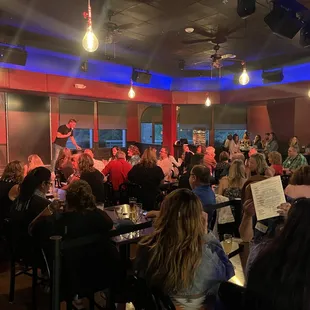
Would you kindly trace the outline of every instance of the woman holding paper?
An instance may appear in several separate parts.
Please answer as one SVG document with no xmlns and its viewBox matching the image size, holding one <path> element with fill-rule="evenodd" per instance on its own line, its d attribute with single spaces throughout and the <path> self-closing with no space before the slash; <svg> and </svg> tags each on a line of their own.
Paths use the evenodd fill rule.
<svg viewBox="0 0 310 310">
<path fill-rule="evenodd" d="M 259 255 L 255 261 L 249 273 L 247 286 L 246 303 L 245 308 L 253 310 L 264 310 L 268 309 L 279 310 L 308 310 L 310 303 L 309 277 L 310 269 L 310 227 L 309 223 L 310 215 L 310 199 L 303 198 L 295 201 L 289 213 L 287 221 L 283 229 L 279 234 Z"/>
</svg>

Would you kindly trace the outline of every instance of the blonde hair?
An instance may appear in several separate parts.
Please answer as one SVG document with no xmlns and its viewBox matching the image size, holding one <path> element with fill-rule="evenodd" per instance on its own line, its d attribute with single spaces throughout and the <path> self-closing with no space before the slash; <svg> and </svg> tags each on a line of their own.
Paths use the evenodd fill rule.
<svg viewBox="0 0 310 310">
<path fill-rule="evenodd" d="M 55 166 L 57 169 L 62 167 L 66 165 L 69 161 L 70 162 L 72 154 L 71 155 L 71 150 L 68 148 L 64 148 L 62 149 L 61 149 L 56 162 Z"/>
<path fill-rule="evenodd" d="M 8 180 L 15 183 L 19 184 L 23 181 L 24 175 L 24 168 L 21 162 L 16 160 L 15 161 L 11 161 L 11 162 L 7 164 L 4 170 L 2 175 L 1 180 Z"/>
<path fill-rule="evenodd" d="M 242 188 L 243 185 L 246 180 L 245 166 L 242 160 L 241 160 L 238 159 L 233 161 L 229 169 L 228 181 L 229 187 L 233 187 Z"/>
<path fill-rule="evenodd" d="M 90 172 L 95 171 L 94 164 L 94 162 L 92 158 L 89 154 L 85 153 L 84 153 L 79 156 L 78 161 L 79 172 L 81 173 L 86 172 Z"/>
<path fill-rule="evenodd" d="M 256 162 L 257 166 L 256 171 L 259 175 L 264 175 L 268 166 L 266 161 L 264 155 L 260 154 L 261 153 L 257 153 L 250 156 L 250 158 L 253 158 Z"/>
<path fill-rule="evenodd" d="M 149 147 L 144 151 L 142 156 L 141 159 L 140 164 L 145 167 L 148 168 L 149 168 L 153 167 L 157 165 L 157 162 L 156 155 L 153 149 Z"/>
<path fill-rule="evenodd" d="M 32 170 L 38 167 L 44 166 L 42 159 L 36 154 L 31 154 L 33 155 L 28 156 L 27 172 L 29 173 Z"/>
<path fill-rule="evenodd" d="M 151 284 L 161 284 L 164 293 L 175 293 L 187 288 L 191 287 L 196 271 L 200 264 L 202 257 L 203 246 L 204 242 L 203 239 L 205 232 L 205 220 L 202 214 L 203 210 L 201 202 L 197 196 L 191 191 L 187 189 L 178 189 L 169 194 L 164 200 L 161 207 L 159 216 L 154 225 L 154 230 L 152 234 L 144 238 L 139 245 L 149 247 L 149 258 L 147 272 L 150 276 Z"/>
<path fill-rule="evenodd" d="M 241 161 L 245 162 L 245 156 L 241 153 L 236 153 L 232 155 L 231 161 L 233 162 L 235 160 L 243 160 Z"/>
<path fill-rule="evenodd" d="M 273 151 L 268 154 L 269 160 L 271 164 L 280 165 L 282 165 L 282 156 L 279 152 Z"/>
</svg>

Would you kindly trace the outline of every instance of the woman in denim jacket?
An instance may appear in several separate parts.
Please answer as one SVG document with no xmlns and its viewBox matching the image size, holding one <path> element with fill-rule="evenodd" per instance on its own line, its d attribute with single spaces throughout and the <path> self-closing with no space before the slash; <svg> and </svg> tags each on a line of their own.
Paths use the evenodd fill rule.
<svg viewBox="0 0 310 310">
<path fill-rule="evenodd" d="M 172 299 L 174 303 L 182 309 L 202 309 L 207 295 L 216 295 L 220 282 L 229 280 L 234 274 L 234 269 L 228 258 L 225 254 L 219 242 L 211 232 L 208 232 L 207 225 L 207 215 L 203 212 L 202 205 L 198 197 L 194 193 L 187 189 L 180 189 L 173 192 L 166 197 L 161 207 L 160 213 L 155 222 L 155 228 L 153 233 L 142 240 L 139 246 L 136 261 L 136 270 L 138 275 L 145 278 L 150 288 L 160 289 L 165 294 L 169 295 Z"/>
</svg>

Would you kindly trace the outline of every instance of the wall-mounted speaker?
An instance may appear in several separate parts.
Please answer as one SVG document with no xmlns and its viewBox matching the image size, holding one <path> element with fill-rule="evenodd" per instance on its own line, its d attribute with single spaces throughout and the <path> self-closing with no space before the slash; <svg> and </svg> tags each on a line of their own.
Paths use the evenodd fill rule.
<svg viewBox="0 0 310 310">
<path fill-rule="evenodd" d="M 25 66 L 27 59 L 27 53 L 25 50 L 18 48 L 11 47 L 5 46 L 0 46 L 0 62 L 5 63 L 9 63 L 18 65 L 23 66 Z"/>
<path fill-rule="evenodd" d="M 243 19 L 247 18 L 248 17 L 254 13 L 256 9 L 256 0 L 238 0 L 237 8 L 237 12 L 239 16 Z"/>
<path fill-rule="evenodd" d="M 149 84 L 151 80 L 152 75 L 148 73 L 135 70 L 133 70 L 132 74 L 132 78 L 133 82 L 144 84 Z"/>
</svg>

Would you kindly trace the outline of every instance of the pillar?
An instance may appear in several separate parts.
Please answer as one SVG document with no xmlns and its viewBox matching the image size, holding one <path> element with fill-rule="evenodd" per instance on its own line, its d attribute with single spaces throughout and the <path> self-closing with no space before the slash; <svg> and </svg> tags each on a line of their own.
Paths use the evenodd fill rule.
<svg viewBox="0 0 310 310">
<path fill-rule="evenodd" d="M 94 103 L 94 107 L 93 124 L 93 148 L 96 154 L 97 151 L 99 147 L 99 132 L 98 115 L 98 101 L 95 101 Z"/>
<path fill-rule="evenodd" d="M 134 102 L 128 102 L 127 105 L 127 142 L 139 142 L 140 140 L 140 122 L 138 112 L 138 104 Z"/>
<path fill-rule="evenodd" d="M 50 99 L 51 107 L 50 105 L 51 116 L 51 120 L 50 118 L 51 124 L 51 138 L 53 144 L 57 134 L 57 130 L 59 126 L 60 117 L 59 110 L 59 98 L 57 97 L 53 97 L 53 95 Z"/>
<path fill-rule="evenodd" d="M 272 130 L 272 129 L 269 115 L 267 107 L 267 101 L 262 101 L 257 104 L 253 105 L 249 105 L 247 108 L 247 131 L 252 135 L 250 136 L 254 139 L 255 134 L 256 135 L 261 135 L 262 138 L 264 138 L 265 133 L 273 131 Z"/>
<path fill-rule="evenodd" d="M 168 104 L 170 105 L 163 105 L 163 145 L 168 147 L 170 151 L 170 152 L 173 156 L 174 150 L 174 143 L 177 139 L 177 115 L 176 106 L 172 104 Z"/>
<path fill-rule="evenodd" d="M 6 165 L 7 161 L 7 137 L 6 118 L 6 102 L 5 93 L 0 93 L 0 167 L 4 167 Z"/>
</svg>

